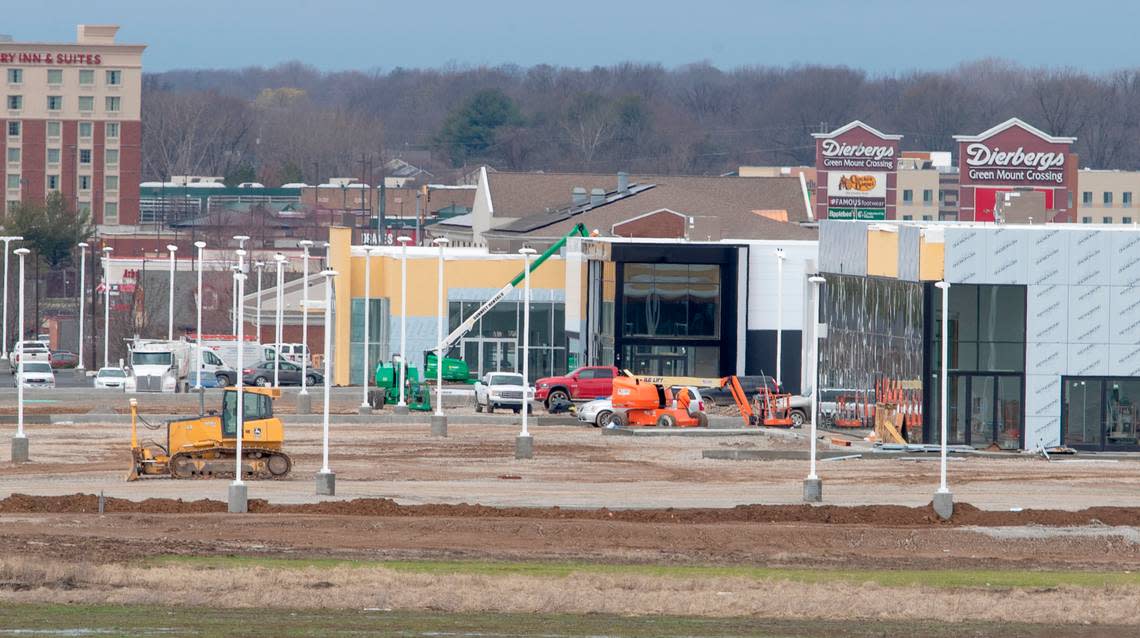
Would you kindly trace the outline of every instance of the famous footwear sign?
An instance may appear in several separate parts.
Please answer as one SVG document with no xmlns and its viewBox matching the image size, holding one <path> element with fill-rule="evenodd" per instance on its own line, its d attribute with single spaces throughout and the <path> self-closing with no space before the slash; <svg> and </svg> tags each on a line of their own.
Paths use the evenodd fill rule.
<svg viewBox="0 0 1140 638">
<path fill-rule="evenodd" d="M 816 138 L 816 166 L 819 189 L 816 195 L 815 210 L 816 218 L 881 220 L 894 217 L 894 196 L 901 136 L 884 134 L 860 122 L 856 121 L 829 133 L 812 135 Z"/>
</svg>

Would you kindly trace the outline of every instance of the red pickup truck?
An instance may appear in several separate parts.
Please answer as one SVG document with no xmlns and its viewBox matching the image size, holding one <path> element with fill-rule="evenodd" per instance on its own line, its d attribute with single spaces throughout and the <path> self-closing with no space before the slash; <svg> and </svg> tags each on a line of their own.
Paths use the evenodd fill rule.
<svg viewBox="0 0 1140 638">
<path fill-rule="evenodd" d="M 618 373 L 618 368 L 611 366 L 590 366 L 579 368 L 564 376 L 557 376 L 537 379 L 535 386 L 536 390 L 535 398 L 549 408 L 552 403 L 557 400 L 585 401 L 611 396 L 613 379 Z"/>
</svg>

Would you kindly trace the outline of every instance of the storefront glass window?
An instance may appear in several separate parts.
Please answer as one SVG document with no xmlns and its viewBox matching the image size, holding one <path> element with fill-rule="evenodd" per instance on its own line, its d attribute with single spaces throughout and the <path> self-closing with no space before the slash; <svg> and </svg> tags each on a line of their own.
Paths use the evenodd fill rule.
<svg viewBox="0 0 1140 638">
<path fill-rule="evenodd" d="M 1086 449 L 1136 449 L 1138 444 L 1137 427 L 1137 412 L 1140 407 L 1140 378 L 1094 378 L 1066 377 L 1064 381 L 1064 396 L 1063 419 L 1064 441 L 1066 445 Z"/>
<path fill-rule="evenodd" d="M 622 335 L 628 337 L 719 337 L 720 317 L 720 266 L 712 264 L 661 264 L 625 263 L 624 267 L 623 308 L 624 325 Z"/>
<path fill-rule="evenodd" d="M 718 347 L 665 345 L 625 345 L 623 349 L 623 360 L 634 374 L 660 376 L 690 376 L 719 377 L 719 361 L 720 353 Z"/>
<path fill-rule="evenodd" d="M 387 346 L 389 316 L 387 299 L 371 298 L 370 302 L 369 315 L 369 367 L 373 369 L 383 361 L 390 358 Z M 363 383 L 364 334 L 364 310 L 365 298 L 354 298 L 351 303 L 350 340 L 350 382 L 354 384 Z M 419 356 L 410 355 L 410 360 L 418 366 L 422 365 Z"/>
</svg>

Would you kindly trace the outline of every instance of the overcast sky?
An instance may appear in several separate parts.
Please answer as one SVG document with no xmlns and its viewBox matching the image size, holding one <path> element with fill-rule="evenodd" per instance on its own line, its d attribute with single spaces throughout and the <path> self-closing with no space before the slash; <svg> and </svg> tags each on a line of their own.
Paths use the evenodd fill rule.
<svg viewBox="0 0 1140 638">
<path fill-rule="evenodd" d="M 1140 4 L 1131 0 L 984 0 L 860 0 L 720 0 L 705 2 L 658 0 L 484 0 L 480 2 L 447 0 L 390 2 L 386 0 L 193 0 L 177 3 L 166 0 L 53 0 L 45 7 L 34 1 L 10 0 L 0 30 L 24 41 L 73 41 L 76 22 L 121 24 L 120 41 L 149 45 L 143 61 L 148 71 L 269 65 L 296 59 L 324 70 L 517 64 L 527 66 L 541 63 L 581 67 L 630 61 L 659 63 L 672 67 L 705 60 L 723 68 L 748 65 L 839 64 L 887 73 L 917 69 L 940 69 L 983 57 L 1001 57 L 1028 66 L 1069 66 L 1097 71 L 1140 65 L 1140 48 L 1134 45 Z"/>
</svg>

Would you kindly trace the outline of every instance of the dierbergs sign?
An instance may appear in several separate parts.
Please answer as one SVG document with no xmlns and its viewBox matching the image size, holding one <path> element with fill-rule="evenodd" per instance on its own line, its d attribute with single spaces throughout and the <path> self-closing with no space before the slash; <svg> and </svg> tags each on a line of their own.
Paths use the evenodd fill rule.
<svg viewBox="0 0 1140 638">
<path fill-rule="evenodd" d="M 874 168 L 890 170 L 895 170 L 896 154 L 897 145 L 850 144 L 831 139 L 825 139 L 820 142 L 820 151 L 823 167 L 847 169 Z"/>
<path fill-rule="evenodd" d="M 814 204 L 816 218 L 876 220 L 895 218 L 895 198 L 900 136 L 885 134 L 859 121 L 855 121 L 829 133 L 814 134 L 816 145 L 817 190 Z"/>
<path fill-rule="evenodd" d="M 966 147 L 966 161 L 969 177 L 976 181 L 986 181 L 991 180 L 1029 182 L 1050 182 L 1062 185 L 1065 177 L 1064 168 L 1067 154 L 1060 152 L 1027 152 L 1020 146 L 1014 151 L 1003 151 L 999 148 L 992 148 L 982 143 L 972 143 Z"/>
</svg>

